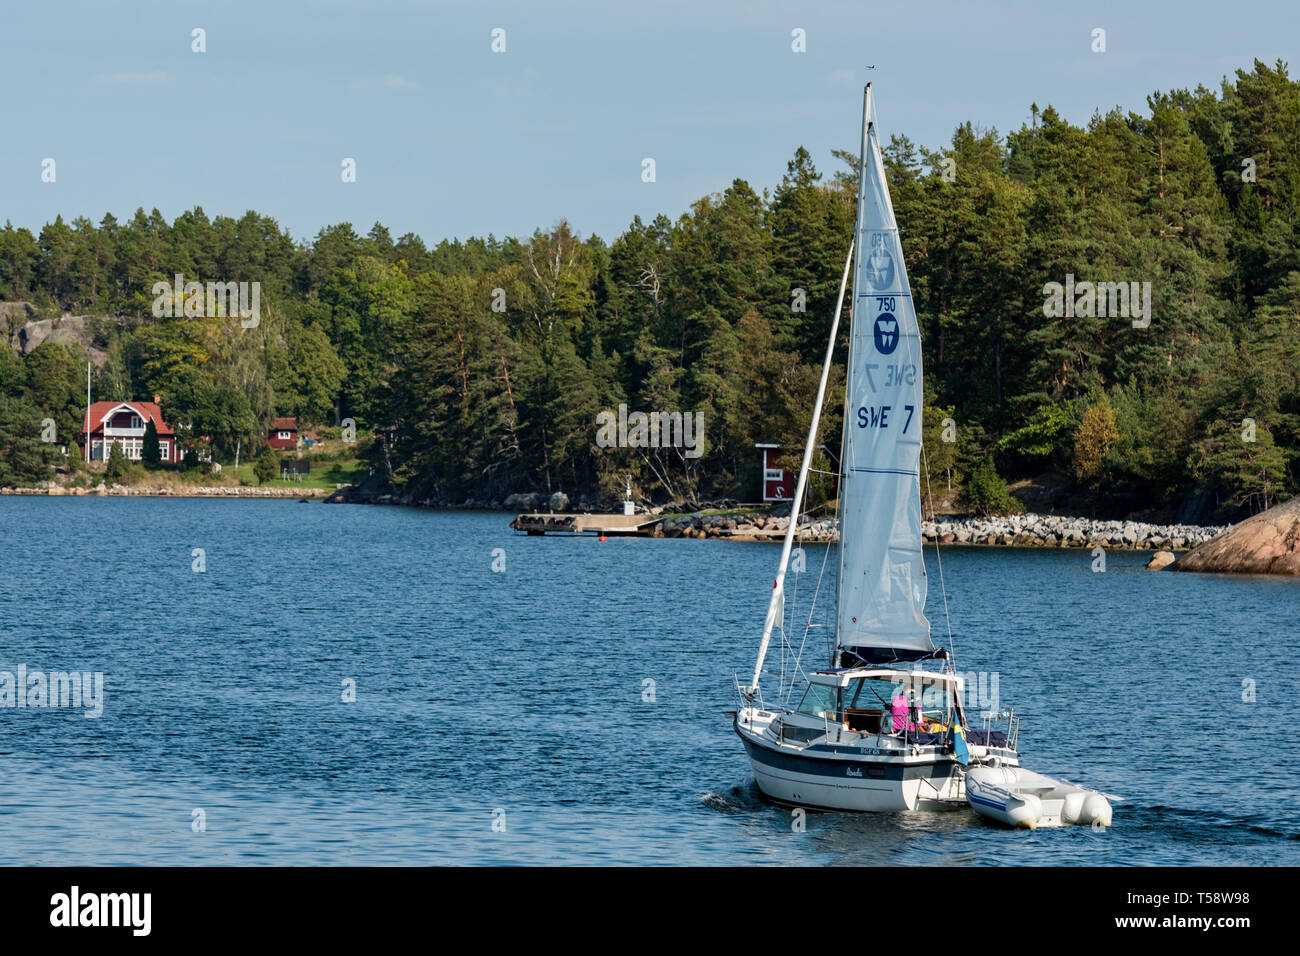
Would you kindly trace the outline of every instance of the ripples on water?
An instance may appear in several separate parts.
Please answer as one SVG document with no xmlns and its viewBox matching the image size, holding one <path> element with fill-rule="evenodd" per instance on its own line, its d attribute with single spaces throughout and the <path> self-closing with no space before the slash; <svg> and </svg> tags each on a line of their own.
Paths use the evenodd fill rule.
<svg viewBox="0 0 1300 956">
<path fill-rule="evenodd" d="M 723 711 L 733 706 L 732 672 L 751 668 L 778 548 L 720 541 L 527 538 L 507 529 L 508 516 L 276 501 L 18 498 L 0 498 L 0 669 L 91 670 L 105 673 L 105 714 L 95 721 L 73 711 L 0 709 L 0 863 L 88 864 L 687 863 L 822 864 L 1295 864 L 1298 799 L 1289 761 L 1295 752 L 1297 666 L 1291 656 L 1300 581 L 1145 572 L 1145 554 L 1110 553 L 1107 573 L 1094 575 L 1086 552 L 949 549 L 943 556 L 959 670 L 998 672 L 1000 699 L 1026 717 L 1020 741 L 1027 766 L 1121 795 L 1113 828 L 1007 832 L 963 812 L 866 815 L 808 814 L 805 833 L 792 833 L 789 811 L 764 804 Z M 930 611 L 937 640 L 947 639 L 936 579 L 932 576 Z M 810 548 L 800 602 L 804 612 L 821 553 Z M 341 702 L 343 679 L 357 680 L 357 702 Z M 206 550 L 206 573 L 192 573 L 192 548 Z M 1242 680 L 1256 681 L 1256 703 L 1242 702 Z M 506 572 L 490 570 L 496 548 L 505 548 Z M 194 809 L 204 810 L 206 832 L 192 831 Z M 505 832 L 492 829 L 495 812 L 504 810 Z"/>
</svg>

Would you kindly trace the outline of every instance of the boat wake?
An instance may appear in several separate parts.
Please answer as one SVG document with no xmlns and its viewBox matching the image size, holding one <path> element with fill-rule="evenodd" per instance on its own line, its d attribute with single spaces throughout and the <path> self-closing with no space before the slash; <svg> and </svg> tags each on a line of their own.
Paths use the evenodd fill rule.
<svg viewBox="0 0 1300 956">
<path fill-rule="evenodd" d="M 1300 841 L 1300 830 L 1288 829 L 1280 821 L 1259 815 L 1242 815 L 1220 812 L 1155 805 L 1148 807 L 1126 807 L 1126 822 L 1130 828 L 1173 830 L 1190 839 L 1212 843 L 1263 843 L 1277 841 Z"/>
<path fill-rule="evenodd" d="M 702 796 L 701 802 L 709 809 L 728 814 L 747 814 L 770 807 L 772 804 L 763 799 L 761 792 L 755 783 L 751 781 L 745 784 L 731 787 L 721 792 L 711 791 Z"/>
</svg>

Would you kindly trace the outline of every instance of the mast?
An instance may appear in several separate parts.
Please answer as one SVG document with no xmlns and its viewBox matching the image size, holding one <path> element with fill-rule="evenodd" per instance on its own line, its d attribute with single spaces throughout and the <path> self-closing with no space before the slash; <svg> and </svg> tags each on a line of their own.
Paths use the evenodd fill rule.
<svg viewBox="0 0 1300 956">
<path fill-rule="evenodd" d="M 765 621 L 752 681 L 747 691 L 751 698 L 756 693 L 765 657 L 770 644 L 771 635 L 784 597 L 784 580 L 797 526 L 808 474 L 815 446 L 820 416 L 837 336 L 839 321 L 857 242 L 851 241 L 847 256 L 832 323 L 822 372 L 812 414 L 811 423 L 794 495 L 792 499 L 790 516 L 774 585 Z"/>
<path fill-rule="evenodd" d="M 844 569 L 844 543 L 843 498 L 848 479 L 849 433 L 851 425 L 851 389 L 849 383 L 849 371 L 852 367 L 853 338 L 850 334 L 848 357 L 846 361 L 846 381 L 841 448 L 838 470 L 837 517 L 836 527 L 839 531 L 836 548 L 838 561 L 835 587 L 836 624 Z M 857 318 L 858 286 L 857 278 L 860 274 L 861 242 L 865 219 L 865 185 L 867 173 L 868 145 L 868 133 L 870 122 L 871 82 L 864 87 L 864 95 L 855 222 L 855 240 L 856 256 L 853 263 L 854 285 L 851 307 L 851 322 Z M 834 650 L 831 656 L 830 667 L 836 665 L 841 647 L 839 629 L 837 625 Z"/>
</svg>

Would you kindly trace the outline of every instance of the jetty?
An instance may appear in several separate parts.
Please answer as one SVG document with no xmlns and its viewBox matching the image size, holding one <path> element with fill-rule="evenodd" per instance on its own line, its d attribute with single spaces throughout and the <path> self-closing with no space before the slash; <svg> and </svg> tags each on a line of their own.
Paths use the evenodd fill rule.
<svg viewBox="0 0 1300 956">
<path fill-rule="evenodd" d="M 557 534 L 596 534 L 604 536 L 624 536 L 651 535 L 662 519 L 653 515 L 531 513 L 518 515 L 510 524 L 511 528 L 532 535 Z"/>
</svg>

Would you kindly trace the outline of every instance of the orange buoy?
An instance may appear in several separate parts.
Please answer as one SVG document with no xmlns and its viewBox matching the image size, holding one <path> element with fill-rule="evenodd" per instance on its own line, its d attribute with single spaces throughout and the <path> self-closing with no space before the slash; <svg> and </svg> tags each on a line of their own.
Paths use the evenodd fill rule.
<svg viewBox="0 0 1300 956">
<path fill-rule="evenodd" d="M 606 536 L 602 534 L 602 535 L 599 536 L 599 541 L 601 542 L 605 542 L 606 540 Z"/>
</svg>

